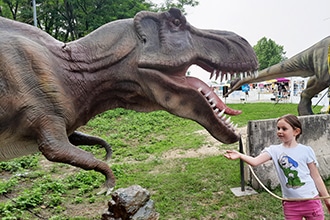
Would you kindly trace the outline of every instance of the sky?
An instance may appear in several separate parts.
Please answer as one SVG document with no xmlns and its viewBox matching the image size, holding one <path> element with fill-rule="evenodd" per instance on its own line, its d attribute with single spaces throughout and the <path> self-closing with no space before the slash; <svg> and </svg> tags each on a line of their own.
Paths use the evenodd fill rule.
<svg viewBox="0 0 330 220">
<path fill-rule="evenodd" d="M 186 8 L 187 15 L 186 17 L 188 22 L 195 27 L 202 29 L 211 29 L 231 31 L 243 37 L 253 46 L 262 38 L 272 39 L 275 43 L 284 47 L 285 55 L 289 58 L 313 45 L 322 39 L 330 35 L 330 0 L 199 0 L 199 6 Z M 193 76 L 196 76 L 204 81 L 209 81 L 209 74 L 200 68 L 192 67 L 190 70 Z"/>
</svg>

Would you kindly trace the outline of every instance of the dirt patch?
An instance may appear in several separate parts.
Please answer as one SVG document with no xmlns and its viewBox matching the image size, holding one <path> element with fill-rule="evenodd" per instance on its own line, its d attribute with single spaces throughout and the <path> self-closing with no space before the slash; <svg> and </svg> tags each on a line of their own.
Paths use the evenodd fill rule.
<svg viewBox="0 0 330 220">
<path fill-rule="evenodd" d="M 208 131 L 203 129 L 196 132 L 196 134 L 202 135 L 205 136 L 206 140 L 206 144 L 197 149 L 188 149 L 190 150 L 179 149 L 171 150 L 163 154 L 162 158 L 165 159 L 186 158 L 192 158 L 210 156 L 215 156 L 223 154 L 225 151 L 225 149 L 220 149 L 223 144 L 210 135 Z M 247 127 L 241 127 L 243 128 L 238 128 L 238 132 L 241 134 L 243 143 L 244 143 L 246 139 Z"/>
<path fill-rule="evenodd" d="M 207 156 L 218 155 L 223 154 L 224 150 L 222 150 L 215 146 L 205 145 L 198 149 L 194 150 L 191 149 L 187 150 L 178 149 L 169 151 L 163 154 L 162 158 L 165 159 L 186 158 L 194 158 L 203 156 Z"/>
</svg>

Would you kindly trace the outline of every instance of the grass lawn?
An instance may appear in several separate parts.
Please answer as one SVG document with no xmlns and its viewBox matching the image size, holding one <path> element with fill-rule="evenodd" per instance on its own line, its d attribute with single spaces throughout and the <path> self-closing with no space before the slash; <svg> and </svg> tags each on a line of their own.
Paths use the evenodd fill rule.
<svg viewBox="0 0 330 220">
<path fill-rule="evenodd" d="M 221 152 L 226 149 L 237 148 L 238 143 L 227 145 L 219 143 L 213 146 L 207 140 L 207 136 L 195 132 L 205 130 L 196 122 L 174 116 L 162 111 L 150 113 L 138 113 L 121 109 L 109 111 L 96 117 L 80 130 L 86 133 L 102 137 L 112 145 L 114 153 L 110 165 L 114 172 L 117 179 L 116 189 L 137 184 L 148 190 L 151 194 L 151 198 L 155 203 L 156 211 L 160 213 L 160 219 L 164 220 L 179 219 L 185 220 L 190 219 L 202 220 L 221 219 L 283 219 L 281 202 L 264 191 L 252 196 L 236 197 L 231 193 L 230 188 L 240 186 L 239 161 L 228 161 L 220 154 L 205 155 L 196 157 L 163 157 L 170 152 L 178 152 L 183 154 L 188 151 L 194 151 L 204 146 L 215 147 Z M 65 219 L 69 220 L 98 219 L 106 208 L 110 196 L 96 195 L 104 179 L 103 175 L 93 171 L 85 171 L 68 165 L 48 162 L 42 155 L 36 154 L 0 163 L 0 219 Z M 228 104 L 231 108 L 244 110 L 241 115 L 232 117 L 232 121 L 242 127 L 250 120 L 276 118 L 284 114 L 291 113 L 297 115 L 297 104 L 254 103 L 252 104 Z M 106 154 L 103 148 L 82 146 L 100 159 Z M 313 112 L 317 113 L 321 107 L 316 107 Z M 275 194 L 280 194 L 280 190 L 275 190 Z M 326 186 L 330 186 L 329 180 Z"/>
</svg>

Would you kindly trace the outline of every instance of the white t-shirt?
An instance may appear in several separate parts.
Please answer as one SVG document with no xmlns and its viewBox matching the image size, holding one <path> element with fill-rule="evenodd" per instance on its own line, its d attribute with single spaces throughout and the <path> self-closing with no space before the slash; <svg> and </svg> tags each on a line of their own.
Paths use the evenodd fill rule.
<svg viewBox="0 0 330 220">
<path fill-rule="evenodd" d="M 315 154 L 311 147 L 300 144 L 293 148 L 288 148 L 281 145 L 272 145 L 264 149 L 263 152 L 267 152 L 271 157 L 273 161 L 280 181 L 282 192 L 284 198 L 313 198 L 319 194 L 315 184 L 310 174 L 310 171 L 307 164 L 314 162 L 318 166 Z"/>
</svg>

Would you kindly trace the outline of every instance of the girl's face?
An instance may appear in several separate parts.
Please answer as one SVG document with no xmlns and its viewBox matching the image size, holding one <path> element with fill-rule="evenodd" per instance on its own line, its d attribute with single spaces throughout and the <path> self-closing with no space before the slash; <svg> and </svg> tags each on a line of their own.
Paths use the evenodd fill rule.
<svg viewBox="0 0 330 220">
<path fill-rule="evenodd" d="M 282 119 L 278 121 L 277 126 L 277 135 L 282 142 L 284 143 L 293 142 L 291 141 L 296 141 L 296 136 L 300 133 L 300 129 L 299 128 L 295 128 L 295 129 L 283 119 Z"/>
</svg>

